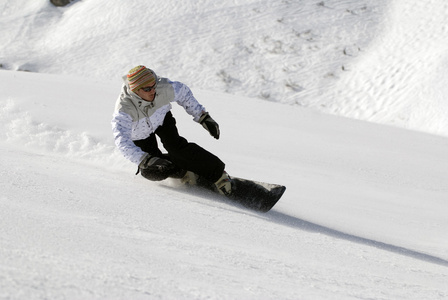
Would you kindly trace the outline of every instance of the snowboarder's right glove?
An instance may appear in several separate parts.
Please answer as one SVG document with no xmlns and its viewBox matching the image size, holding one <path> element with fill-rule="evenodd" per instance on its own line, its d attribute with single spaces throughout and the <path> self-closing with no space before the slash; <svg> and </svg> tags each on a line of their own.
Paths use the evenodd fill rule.
<svg viewBox="0 0 448 300">
<path fill-rule="evenodd" d="M 138 166 L 139 170 L 142 169 L 162 172 L 164 173 L 172 170 L 176 168 L 175 167 L 174 164 L 170 161 L 166 159 L 146 154 L 145 156 Z"/>
<path fill-rule="evenodd" d="M 206 112 L 200 117 L 199 122 L 210 134 L 212 136 L 216 139 L 219 139 L 220 133 L 219 129 L 219 125 L 211 118 L 208 112 Z"/>
</svg>

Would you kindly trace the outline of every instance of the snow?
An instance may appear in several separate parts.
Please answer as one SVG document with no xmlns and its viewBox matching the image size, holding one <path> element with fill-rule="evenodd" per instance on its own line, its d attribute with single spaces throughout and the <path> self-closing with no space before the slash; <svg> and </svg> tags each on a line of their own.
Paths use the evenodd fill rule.
<svg viewBox="0 0 448 300">
<path fill-rule="evenodd" d="M 0 154 L 0 299 L 448 299 L 448 169 L 447 36 L 448 4 L 441 0 L 407 1 L 247 1 L 128 1 L 75 1 L 63 9 L 51 6 L 47 1 L 6 0 L 0 3 Z M 250 211 L 204 192 L 190 192 L 174 180 L 154 184 L 135 174 L 136 166 L 122 158 L 113 145 L 110 119 L 121 85 L 121 75 L 136 64 L 146 64 L 164 76 L 187 83 L 221 127 L 221 139 L 215 140 L 178 106 L 172 108 L 182 135 L 218 155 L 226 163 L 229 174 L 288 186 L 282 200 L 267 214 Z"/>
</svg>

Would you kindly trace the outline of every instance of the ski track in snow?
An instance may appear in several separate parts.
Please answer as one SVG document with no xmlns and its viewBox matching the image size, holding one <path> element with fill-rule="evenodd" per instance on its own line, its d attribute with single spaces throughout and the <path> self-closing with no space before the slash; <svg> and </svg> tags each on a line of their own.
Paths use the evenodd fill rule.
<svg viewBox="0 0 448 300">
<path fill-rule="evenodd" d="M 391 124 L 409 128 L 417 128 L 422 131 L 444 133 L 448 127 L 448 102 L 446 98 L 446 84 L 444 84 L 448 58 L 446 54 L 448 50 L 448 4 L 444 1 L 435 0 L 414 2 L 406 1 L 394 1 L 382 25 L 384 33 L 379 36 L 372 44 L 369 50 L 369 55 L 360 58 L 348 75 L 342 77 L 334 89 L 329 90 L 323 99 L 319 104 L 325 111 L 359 119 L 386 124 Z"/>
</svg>

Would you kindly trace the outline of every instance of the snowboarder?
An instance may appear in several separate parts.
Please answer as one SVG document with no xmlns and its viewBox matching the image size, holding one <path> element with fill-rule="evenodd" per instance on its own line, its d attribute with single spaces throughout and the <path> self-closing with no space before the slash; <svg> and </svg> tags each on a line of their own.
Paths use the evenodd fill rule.
<svg viewBox="0 0 448 300">
<path fill-rule="evenodd" d="M 189 142 L 183 137 L 179 135 L 176 125 L 176 121 L 171 112 L 171 102 L 176 102 L 181 106 L 217 140 L 220 135 L 219 126 L 201 104 L 196 100 L 188 86 L 180 82 L 158 77 L 154 71 L 144 66 L 140 65 L 133 68 L 123 77 L 124 83 L 113 114 L 112 127 L 116 145 L 125 158 L 138 165 L 137 175 L 140 171 L 142 176 L 150 180 L 156 181 L 163 180 L 169 177 L 182 179 L 186 181 L 194 181 L 198 177 L 208 180 L 222 194 L 227 195 L 231 194 L 231 181 L 225 170 L 225 164 L 216 156 L 194 143 Z M 168 153 L 162 153 L 158 146 L 157 135 Z"/>
</svg>

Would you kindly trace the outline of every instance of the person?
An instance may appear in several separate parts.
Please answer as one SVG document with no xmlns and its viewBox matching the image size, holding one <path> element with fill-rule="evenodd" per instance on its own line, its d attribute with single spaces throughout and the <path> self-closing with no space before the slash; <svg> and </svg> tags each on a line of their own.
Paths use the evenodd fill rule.
<svg viewBox="0 0 448 300">
<path fill-rule="evenodd" d="M 178 178 L 187 183 L 194 183 L 199 179 L 207 181 L 218 191 L 222 194 L 227 195 L 231 194 L 231 180 L 225 169 L 225 165 L 218 157 L 196 144 L 189 142 L 183 137 L 179 135 L 175 119 L 171 111 L 171 103 L 175 102 L 183 107 L 188 114 L 192 116 L 194 120 L 203 126 L 215 139 L 219 139 L 220 133 L 219 126 L 201 104 L 196 99 L 188 86 L 180 82 L 158 77 L 154 71 L 142 65 L 139 65 L 131 69 L 123 78 L 124 83 L 116 103 L 112 121 L 112 129 L 116 145 L 125 158 L 138 165 L 137 175 L 139 171 L 144 178 L 154 181 L 160 181 L 169 177 Z M 158 146 L 156 135 L 158 136 L 167 153 L 162 153 Z"/>
</svg>

